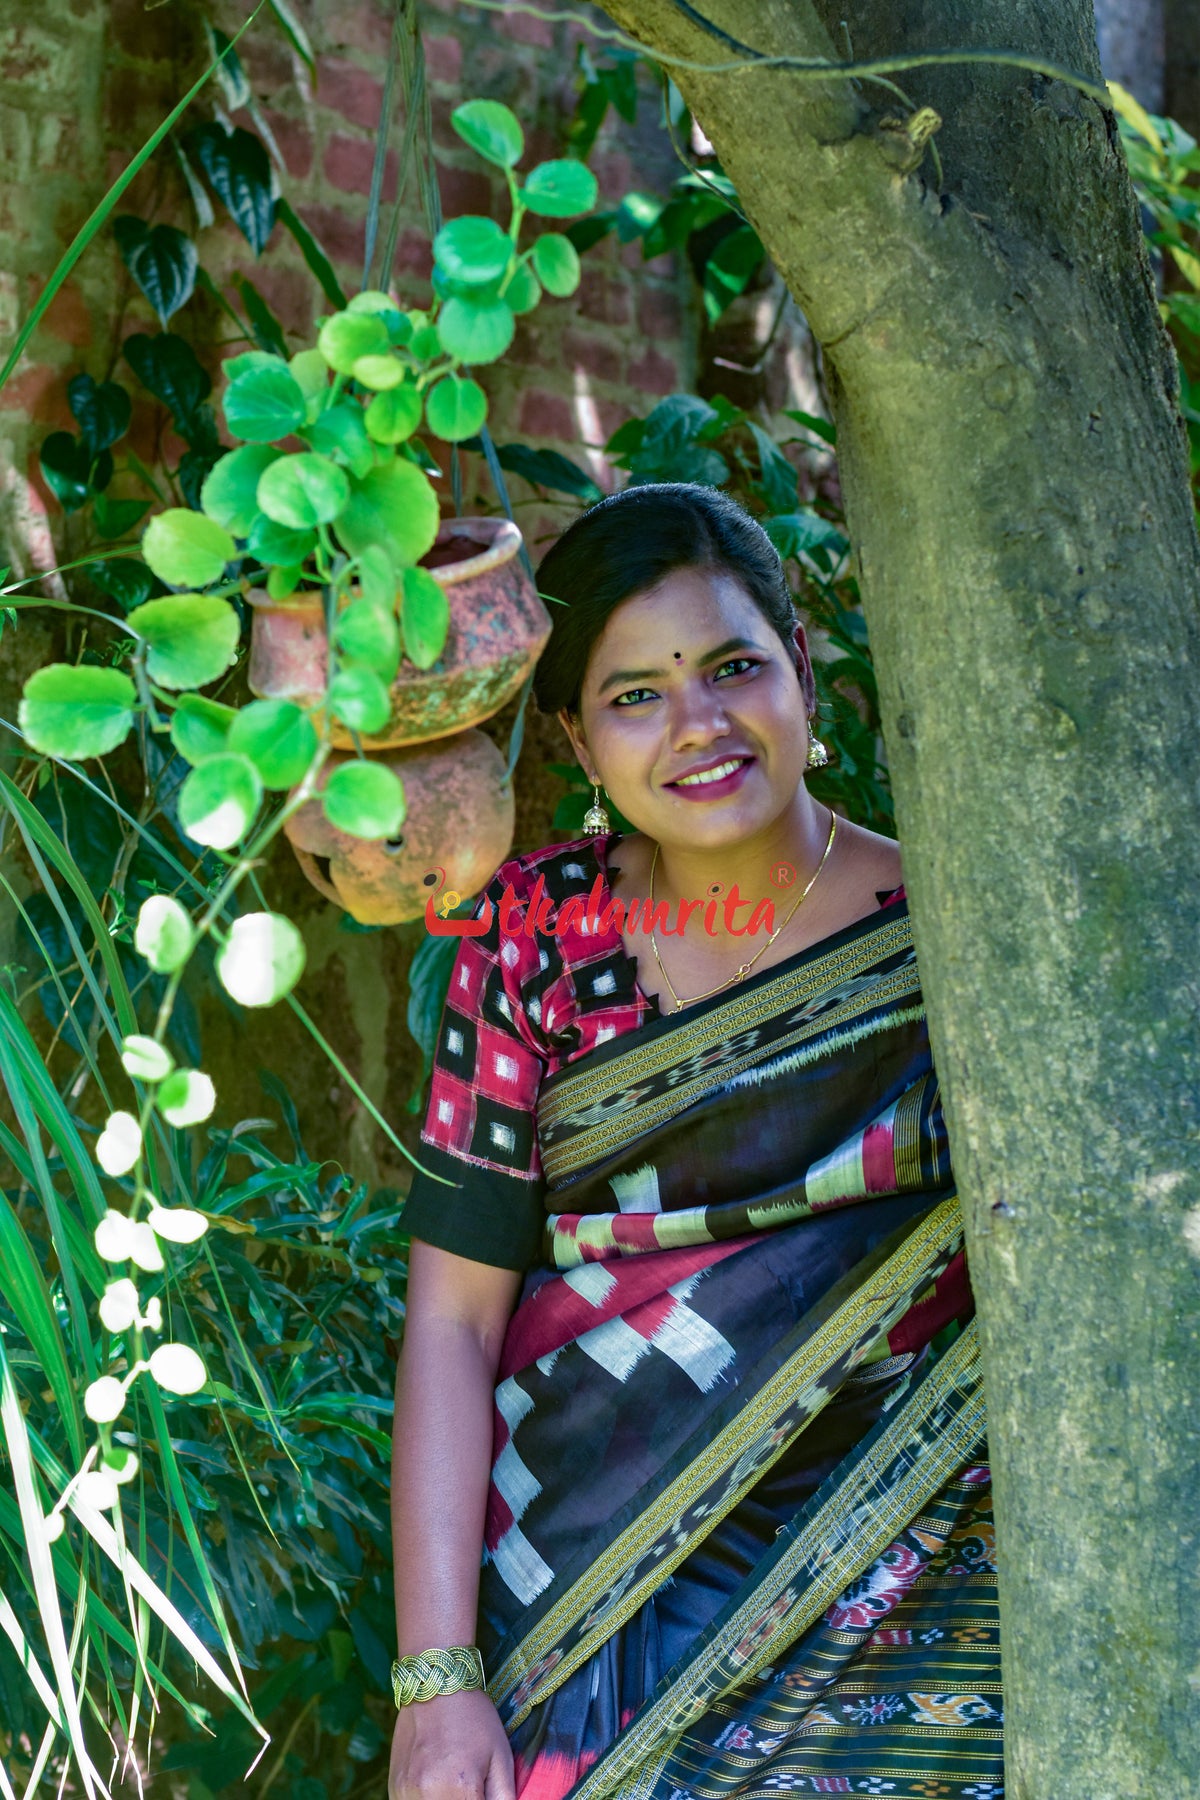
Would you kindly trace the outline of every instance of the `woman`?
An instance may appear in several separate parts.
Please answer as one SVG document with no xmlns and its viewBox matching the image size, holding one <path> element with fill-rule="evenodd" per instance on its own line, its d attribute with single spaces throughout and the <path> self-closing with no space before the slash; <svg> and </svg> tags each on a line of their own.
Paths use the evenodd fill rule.
<svg viewBox="0 0 1200 1800">
<path fill-rule="evenodd" d="M 592 814 L 596 836 L 513 859 L 499 870 L 478 910 L 488 929 L 460 946 L 444 1012 L 418 1173 L 403 1218 L 413 1237 L 407 1329 L 397 1388 L 393 1498 L 399 1657 L 392 1800 L 629 1795 L 666 1800 L 795 1791 L 989 1799 L 1001 1793 L 1000 1678 L 988 1475 L 970 1291 L 895 844 L 834 815 L 807 792 L 805 769 L 820 765 L 811 659 L 774 550 L 757 524 L 720 492 L 676 484 L 625 489 L 577 520 L 541 565 L 539 587 L 564 603 L 535 678 L 538 707 L 557 714 L 587 775 L 638 829 L 620 839 Z M 420 1659 L 433 1647 L 461 1652 L 439 1669 Z"/>
</svg>

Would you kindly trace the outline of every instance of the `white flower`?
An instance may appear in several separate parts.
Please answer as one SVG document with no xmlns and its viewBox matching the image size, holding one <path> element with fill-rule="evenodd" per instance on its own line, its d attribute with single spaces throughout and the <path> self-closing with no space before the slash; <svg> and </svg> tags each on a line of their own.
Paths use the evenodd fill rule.
<svg viewBox="0 0 1200 1800">
<path fill-rule="evenodd" d="M 124 1485 L 135 1479 L 139 1468 L 139 1459 L 131 1449 L 118 1447 L 113 1449 L 104 1459 L 101 1466 L 102 1470 L 118 1485 Z"/>
<path fill-rule="evenodd" d="M 141 1153 L 142 1137 L 137 1118 L 125 1111 L 116 1111 L 109 1116 L 97 1142 L 95 1150 L 96 1160 L 106 1173 L 115 1177 L 125 1174 L 135 1166 Z"/>
<path fill-rule="evenodd" d="M 83 1402 L 85 1412 L 92 1421 L 99 1424 L 110 1424 L 118 1418 L 124 1407 L 125 1399 L 125 1389 L 121 1381 L 111 1376 L 102 1376 L 90 1383 L 85 1392 Z"/>
<path fill-rule="evenodd" d="M 186 1207 L 165 1208 L 155 1205 L 149 1213 L 148 1223 L 158 1237 L 179 1244 L 189 1244 L 197 1241 L 208 1230 L 208 1221 L 203 1213 Z"/>
<path fill-rule="evenodd" d="M 116 1263 L 126 1262 L 131 1259 L 134 1224 L 125 1214 L 110 1208 L 94 1230 L 94 1242 L 98 1254 L 105 1262 Z"/>
<path fill-rule="evenodd" d="M 129 1257 L 139 1268 L 146 1272 L 158 1272 L 164 1268 L 164 1262 L 156 1236 L 148 1224 L 141 1222 L 131 1223 L 131 1232 Z"/>
<path fill-rule="evenodd" d="M 103 1512 L 111 1509 L 117 1501 L 117 1486 L 111 1475 L 101 1470 L 90 1470 L 80 1477 L 75 1491 L 79 1498 L 96 1509 Z"/>
<path fill-rule="evenodd" d="M 122 1044 L 121 1057 L 122 1065 L 130 1076 L 145 1082 L 160 1082 L 170 1074 L 175 1063 L 168 1050 L 154 1038 L 138 1034 L 132 1034 L 125 1037 Z"/>
<path fill-rule="evenodd" d="M 206 1385 L 208 1377 L 204 1362 L 196 1351 L 187 1345 L 172 1342 L 160 1346 L 152 1354 L 149 1360 L 150 1371 L 159 1385 L 168 1391 L 180 1395 L 190 1395 L 199 1391 Z"/>
<path fill-rule="evenodd" d="M 154 1332 L 162 1330 L 162 1307 L 161 1300 L 157 1295 L 149 1299 L 143 1321 L 144 1325 Z"/>
<path fill-rule="evenodd" d="M 61 1512 L 56 1510 L 45 1516 L 45 1524 L 47 1540 L 52 1543 L 62 1536 L 64 1529 L 64 1520 Z"/>
<path fill-rule="evenodd" d="M 122 1278 L 107 1285 L 98 1307 L 100 1319 L 106 1330 L 112 1333 L 120 1333 L 132 1327 L 137 1320 L 139 1312 L 139 1295 L 135 1283 L 127 1278 Z M 97 1234 L 105 1228 L 103 1223 L 97 1230 Z M 114 1219 L 123 1215 L 111 1214 Z"/>
<path fill-rule="evenodd" d="M 210 1116 L 214 1109 L 216 1096 L 213 1082 L 207 1074 L 194 1070 L 176 1070 L 168 1077 L 159 1090 L 157 1098 L 159 1109 L 168 1123 L 177 1128 L 182 1128 L 202 1122 Z"/>
</svg>

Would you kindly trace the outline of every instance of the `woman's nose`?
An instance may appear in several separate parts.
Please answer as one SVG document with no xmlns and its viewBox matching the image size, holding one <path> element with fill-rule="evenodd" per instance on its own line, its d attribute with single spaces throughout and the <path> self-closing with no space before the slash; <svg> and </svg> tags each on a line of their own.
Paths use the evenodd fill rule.
<svg viewBox="0 0 1200 1800">
<path fill-rule="evenodd" d="M 709 689 L 703 689 L 698 692 L 683 691 L 673 697 L 670 724 L 673 747 L 677 749 L 697 745 L 704 745 L 730 733 L 730 724 L 719 697 Z"/>
</svg>

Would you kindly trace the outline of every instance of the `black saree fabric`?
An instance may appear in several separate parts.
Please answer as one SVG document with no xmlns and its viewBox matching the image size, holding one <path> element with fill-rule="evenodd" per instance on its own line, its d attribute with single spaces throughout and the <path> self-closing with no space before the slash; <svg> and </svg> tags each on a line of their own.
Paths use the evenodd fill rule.
<svg viewBox="0 0 1200 1800">
<path fill-rule="evenodd" d="M 962 1235 L 906 908 L 892 907 L 723 996 L 601 1047 L 548 1080 L 538 1103 L 538 1137 L 550 1193 L 543 1262 L 527 1275 L 500 1364 L 479 1633 L 492 1694 L 511 1737 L 521 1800 L 637 1795 L 640 1800 L 701 1800 L 786 1792 L 887 1794 L 903 1800 L 995 1800 L 1002 1792 L 1000 1667 L 983 1402 Z"/>
</svg>

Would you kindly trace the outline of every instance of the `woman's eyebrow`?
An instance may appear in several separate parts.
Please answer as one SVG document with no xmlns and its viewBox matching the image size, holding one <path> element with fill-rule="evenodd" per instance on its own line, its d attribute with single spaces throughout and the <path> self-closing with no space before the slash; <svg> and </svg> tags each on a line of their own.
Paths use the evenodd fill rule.
<svg viewBox="0 0 1200 1800">
<path fill-rule="evenodd" d="M 665 672 L 659 669 L 617 670 L 605 678 L 597 691 L 597 698 L 601 697 L 614 685 L 629 683 L 648 678 L 659 678 Z M 703 668 L 736 650 L 749 649 L 761 651 L 763 647 L 744 637 L 735 637 L 727 640 L 698 659 L 697 667 Z"/>
</svg>

